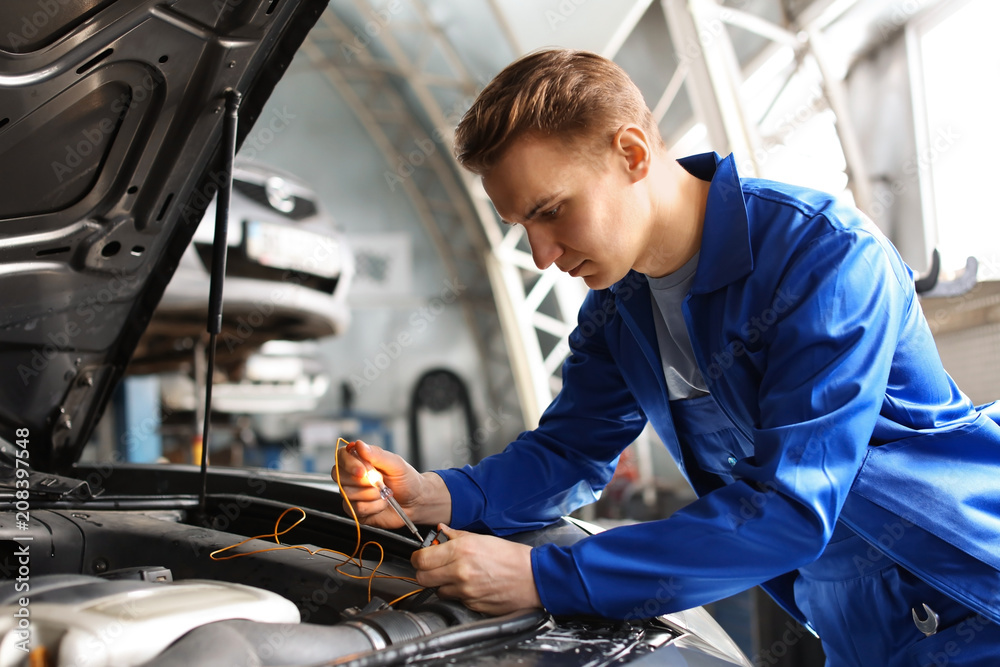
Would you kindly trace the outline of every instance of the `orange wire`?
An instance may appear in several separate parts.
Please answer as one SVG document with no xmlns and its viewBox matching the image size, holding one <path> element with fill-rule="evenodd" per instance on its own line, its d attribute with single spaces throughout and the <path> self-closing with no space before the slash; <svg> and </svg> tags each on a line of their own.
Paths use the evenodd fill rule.
<svg viewBox="0 0 1000 667">
<path fill-rule="evenodd" d="M 288 507 L 279 516 L 271 533 L 254 536 L 212 552 L 208 555 L 212 560 L 221 561 L 272 551 L 295 549 L 304 550 L 312 556 L 325 551 L 344 557 L 345 561 L 333 569 L 341 575 L 355 579 L 367 579 L 368 600 L 371 601 L 374 578 L 401 580 L 417 584 L 415 578 L 390 575 L 378 575 L 377 571 L 384 561 L 385 553 L 381 544 L 373 540 L 362 544 L 361 539 L 360 521 L 341 483 L 338 456 L 341 442 L 351 444 L 343 438 L 338 438 L 335 454 L 334 474 L 338 488 L 347 505 L 356 527 L 356 544 L 354 550 L 350 556 L 340 551 L 324 548 L 312 550 L 304 545 L 290 545 L 281 543 L 280 536 L 289 532 L 306 518 L 306 512 L 298 507 Z M 379 548 L 380 555 L 377 563 L 368 576 L 361 576 L 343 572 L 340 568 L 349 564 L 355 565 L 359 570 L 363 570 L 363 552 L 370 544 Z M 278 546 L 224 556 L 216 556 L 253 540 L 273 537 Z M 288 513 L 294 510 L 300 511 L 301 516 L 286 529 L 279 531 L 280 523 Z M 390 607 L 400 601 L 423 590 L 422 588 L 403 595 L 388 603 Z"/>
<path fill-rule="evenodd" d="M 389 607 L 404 599 L 421 592 L 427 589 L 421 588 L 407 593 L 387 603 Z"/>
</svg>

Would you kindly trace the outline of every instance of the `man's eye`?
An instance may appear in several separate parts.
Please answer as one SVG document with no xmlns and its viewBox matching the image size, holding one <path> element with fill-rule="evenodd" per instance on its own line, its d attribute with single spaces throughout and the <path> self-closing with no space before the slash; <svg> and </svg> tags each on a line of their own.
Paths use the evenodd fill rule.
<svg viewBox="0 0 1000 667">
<path fill-rule="evenodd" d="M 558 213 L 561 207 L 562 206 L 557 206 L 545 211 L 541 214 L 545 217 L 555 217 Z"/>
</svg>

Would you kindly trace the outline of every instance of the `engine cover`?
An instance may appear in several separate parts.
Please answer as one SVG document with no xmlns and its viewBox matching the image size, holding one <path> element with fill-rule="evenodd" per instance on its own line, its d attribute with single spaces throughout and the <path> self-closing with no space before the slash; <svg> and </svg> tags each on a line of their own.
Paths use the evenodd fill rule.
<svg viewBox="0 0 1000 667">
<path fill-rule="evenodd" d="M 30 611 L 31 647 L 44 647 L 48 656 L 59 656 L 56 663 L 61 667 L 75 666 L 84 655 L 87 667 L 124 667 L 141 664 L 153 658 L 176 640 L 196 627 L 222 620 L 241 619 L 271 623 L 299 623 L 299 610 L 292 602 L 272 592 L 236 583 L 202 580 L 185 580 L 167 583 L 153 583 L 133 581 L 112 581 L 84 575 L 53 575 L 33 578 Z M 0 667 L 13 667 L 28 664 L 28 654 L 16 646 L 27 639 L 15 616 L 17 597 L 11 582 L 0 597 Z"/>
</svg>

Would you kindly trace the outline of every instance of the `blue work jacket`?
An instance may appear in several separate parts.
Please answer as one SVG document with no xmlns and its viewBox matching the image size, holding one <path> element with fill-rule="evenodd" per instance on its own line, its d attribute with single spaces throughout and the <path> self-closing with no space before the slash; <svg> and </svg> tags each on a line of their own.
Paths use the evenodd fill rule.
<svg viewBox="0 0 1000 667">
<path fill-rule="evenodd" d="M 563 387 L 535 428 L 475 467 L 439 471 L 452 495 L 452 525 L 502 535 L 539 527 L 595 499 L 612 476 L 620 452 L 638 436 L 648 419 L 700 497 L 667 519 L 612 529 L 568 547 L 544 545 L 531 550 L 535 582 L 543 605 L 555 614 L 582 613 L 621 618 L 656 615 L 705 604 L 760 584 L 787 610 L 804 622 L 791 593 L 797 570 L 822 554 L 838 519 L 874 546 L 856 562 L 860 575 L 895 560 L 938 589 L 1000 623 L 1000 427 L 985 409 L 976 409 L 945 372 L 914 291 L 912 273 L 878 229 L 855 209 L 822 192 L 758 179 L 739 179 L 733 158 L 709 153 L 680 160 L 689 173 L 711 181 L 697 273 L 682 307 L 696 359 L 713 398 L 743 436 L 731 451 L 684 451 L 675 433 L 656 336 L 648 282 L 634 271 L 610 288 L 590 292 L 581 309 L 563 371 Z"/>
</svg>

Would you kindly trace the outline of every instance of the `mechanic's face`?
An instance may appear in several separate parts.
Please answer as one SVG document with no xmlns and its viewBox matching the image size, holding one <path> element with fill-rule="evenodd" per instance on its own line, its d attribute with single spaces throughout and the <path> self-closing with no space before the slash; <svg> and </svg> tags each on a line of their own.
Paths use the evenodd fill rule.
<svg viewBox="0 0 1000 667">
<path fill-rule="evenodd" d="M 535 264 L 542 270 L 554 263 L 560 270 L 582 278 L 591 289 L 603 289 L 622 279 L 632 267 L 640 269 L 644 252 L 649 248 L 650 202 L 644 181 L 648 168 L 648 156 L 631 151 L 628 137 L 622 143 L 620 130 L 612 145 L 603 150 L 587 149 L 584 143 L 571 146 L 560 140 L 529 135 L 518 139 L 505 153 L 500 161 L 483 179 L 484 187 L 502 219 L 511 224 L 522 224 L 526 231 Z"/>
</svg>

